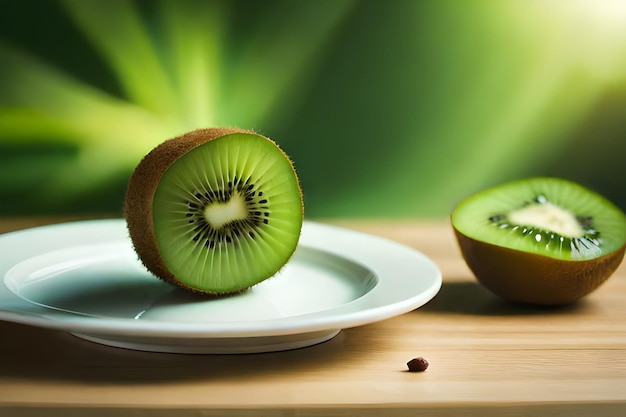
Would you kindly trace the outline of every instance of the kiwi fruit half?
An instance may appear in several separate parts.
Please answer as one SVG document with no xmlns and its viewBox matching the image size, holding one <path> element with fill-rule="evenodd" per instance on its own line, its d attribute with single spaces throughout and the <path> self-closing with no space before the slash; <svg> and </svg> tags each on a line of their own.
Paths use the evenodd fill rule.
<svg viewBox="0 0 626 417">
<path fill-rule="evenodd" d="M 571 303 L 587 295 L 603 283 L 620 266 L 626 247 L 626 217 L 620 209 L 605 198 L 581 185 L 564 179 L 539 177 L 513 181 L 481 191 L 462 200 L 452 211 L 451 221 L 462 255 L 479 282 L 494 293 L 507 300 L 524 303 L 551 305 Z"/>
<path fill-rule="evenodd" d="M 230 128 L 209 128 L 196 130 L 161 143 L 142 159 L 131 175 L 126 192 L 124 212 L 129 232 L 135 251 L 148 270 L 161 279 L 197 293 L 220 295 L 240 292 L 276 274 L 288 261 L 297 247 L 303 222 L 303 200 L 298 177 L 291 161 L 274 141 L 252 131 Z"/>
</svg>

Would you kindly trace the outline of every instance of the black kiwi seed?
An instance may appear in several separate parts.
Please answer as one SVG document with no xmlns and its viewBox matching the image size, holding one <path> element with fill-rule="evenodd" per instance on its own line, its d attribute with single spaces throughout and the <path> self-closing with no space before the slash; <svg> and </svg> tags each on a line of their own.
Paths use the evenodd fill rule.
<svg viewBox="0 0 626 417">
<path fill-rule="evenodd" d="M 253 229 L 263 224 L 269 224 L 270 211 L 252 211 L 257 204 L 268 204 L 268 199 L 256 200 L 264 192 L 255 190 L 255 184 L 240 183 L 236 175 L 232 181 L 227 182 L 228 189 L 224 190 L 220 189 L 207 191 L 203 194 L 199 192 L 193 192 L 191 198 L 187 203 L 189 210 L 184 216 L 191 218 L 187 223 L 197 225 L 193 230 L 196 234 L 192 237 L 192 242 L 205 241 L 204 247 L 209 249 L 214 247 L 216 243 L 237 244 L 237 240 L 232 239 L 230 233 L 239 236 L 246 231 L 251 238 L 255 237 Z M 242 220 L 235 220 L 218 228 L 214 228 L 207 222 L 203 212 L 206 207 L 216 201 L 222 203 L 228 202 L 234 191 L 242 193 L 249 213 L 247 218 Z M 266 205 L 261 208 L 267 209 Z"/>
<path fill-rule="evenodd" d="M 585 233 L 582 237 L 573 238 L 561 236 L 550 231 L 526 225 L 513 224 L 509 222 L 506 214 L 496 214 L 488 217 L 489 222 L 501 229 L 509 229 L 513 231 L 517 231 L 524 235 L 540 236 L 540 240 L 545 242 L 548 246 L 554 241 L 558 241 L 558 244 L 564 244 L 575 249 L 582 247 L 588 248 L 600 246 L 602 242 L 599 238 L 600 233 L 593 228 L 593 216 L 587 216 L 579 215 L 574 216 Z M 521 204 L 520 207 L 524 208 L 534 204 L 540 205 L 551 202 L 543 194 L 539 194 L 534 198 Z"/>
</svg>

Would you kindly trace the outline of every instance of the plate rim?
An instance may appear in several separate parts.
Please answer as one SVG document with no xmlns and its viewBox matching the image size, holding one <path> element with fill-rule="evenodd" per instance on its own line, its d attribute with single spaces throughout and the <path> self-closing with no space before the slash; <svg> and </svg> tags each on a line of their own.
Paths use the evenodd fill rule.
<svg viewBox="0 0 626 417">
<path fill-rule="evenodd" d="M 418 250 L 392 240 L 339 226 L 305 219 L 303 223 L 303 242 L 307 239 L 308 234 L 326 232 L 349 240 L 356 239 L 399 251 L 401 255 L 409 256 L 429 270 L 429 285 L 422 291 L 394 303 L 359 309 L 358 304 L 365 304 L 378 285 L 371 291 L 352 301 L 331 309 L 272 320 L 252 321 L 238 321 L 236 326 L 231 322 L 186 323 L 87 316 L 36 305 L 14 294 L 5 284 L 5 274 L 15 263 L 8 261 L 0 262 L 0 320 L 75 333 L 84 333 L 100 335 L 119 335 L 172 338 L 243 338 L 300 334 L 333 329 L 345 329 L 381 321 L 417 309 L 431 300 L 440 290 L 442 283 L 442 274 L 436 263 Z M 91 228 L 112 228 L 119 235 L 111 241 L 119 241 L 122 228 L 130 245 L 126 230 L 125 221 L 121 218 L 108 219 L 81 220 L 29 228 L 0 235 L 0 248 L 13 240 L 18 240 L 29 234 L 53 234 L 67 228 L 85 232 Z M 371 259 L 362 259 L 327 249 L 319 249 L 371 268 Z M 386 279 L 389 284 L 390 277 L 379 275 L 379 284 Z M 67 246 L 53 246 L 56 250 Z M 45 253 L 54 249 L 40 249 Z M 311 246 L 308 243 L 298 243 L 307 246 Z M 92 243 L 105 243 L 98 240 Z"/>
</svg>

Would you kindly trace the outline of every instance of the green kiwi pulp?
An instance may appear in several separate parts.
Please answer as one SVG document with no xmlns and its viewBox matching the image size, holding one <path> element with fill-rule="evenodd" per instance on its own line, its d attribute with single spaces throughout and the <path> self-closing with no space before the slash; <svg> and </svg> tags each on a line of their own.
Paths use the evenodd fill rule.
<svg viewBox="0 0 626 417">
<path fill-rule="evenodd" d="M 158 277 L 194 292 L 219 295 L 240 292 L 276 274 L 288 261 L 297 247 L 303 220 L 303 203 L 299 181 L 291 161 L 273 141 L 252 131 L 216 128 L 197 130 L 164 142 L 151 151 L 139 164 L 130 179 L 125 201 L 125 215 L 135 250 L 146 267 Z"/>
<path fill-rule="evenodd" d="M 464 258 L 478 280 L 494 293 L 513 301 L 543 304 L 558 304 L 572 302 L 590 293 L 609 277 L 620 264 L 626 247 L 626 218 L 623 212 L 604 197 L 574 182 L 556 178 L 531 178 L 511 182 L 484 190 L 462 200 L 452 212 L 451 221 Z"/>
</svg>

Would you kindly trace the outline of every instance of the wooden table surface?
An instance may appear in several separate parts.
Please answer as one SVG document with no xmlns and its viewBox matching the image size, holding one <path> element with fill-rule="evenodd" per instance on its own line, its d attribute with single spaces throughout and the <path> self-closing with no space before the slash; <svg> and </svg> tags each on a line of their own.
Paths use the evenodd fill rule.
<svg viewBox="0 0 626 417">
<path fill-rule="evenodd" d="M 331 223 L 389 238 L 420 250 L 437 263 L 445 279 L 440 293 L 423 308 L 382 322 L 345 330 L 328 342 L 302 349 L 275 353 L 240 355 L 190 355 L 149 353 L 106 347 L 60 332 L 0 321 L 0 416 L 178 416 L 407 416 L 412 415 L 461 416 L 626 416 L 626 264 L 598 290 L 579 304 L 558 308 L 534 308 L 504 303 L 478 285 L 462 260 L 447 222 L 344 220 Z M 54 221 L 50 219 L 0 219 L 0 233 Z M 431 363 L 427 372 L 407 373 L 406 361 L 421 355 Z"/>
</svg>

